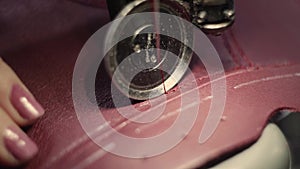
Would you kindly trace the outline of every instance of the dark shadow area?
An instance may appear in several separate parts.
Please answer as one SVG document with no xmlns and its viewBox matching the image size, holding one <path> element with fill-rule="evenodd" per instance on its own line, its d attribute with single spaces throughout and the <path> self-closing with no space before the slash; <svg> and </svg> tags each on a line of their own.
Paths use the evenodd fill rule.
<svg viewBox="0 0 300 169">
<path fill-rule="evenodd" d="M 117 95 L 115 98 L 118 103 L 121 104 L 118 106 L 125 106 L 129 105 L 127 104 L 122 100 L 125 100 L 127 97 L 118 90 L 112 83 L 111 79 L 108 74 L 105 68 L 104 62 L 102 62 L 98 69 L 95 81 L 95 94 L 97 103 L 99 107 L 108 108 L 115 108 L 112 97 L 112 92 Z M 136 103 L 136 101 L 133 101 L 133 103 Z M 93 97 L 93 95 L 90 96 Z"/>
</svg>

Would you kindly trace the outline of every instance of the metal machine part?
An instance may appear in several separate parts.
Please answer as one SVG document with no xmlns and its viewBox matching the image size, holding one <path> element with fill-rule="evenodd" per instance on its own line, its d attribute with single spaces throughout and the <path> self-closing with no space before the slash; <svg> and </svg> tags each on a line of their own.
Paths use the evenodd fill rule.
<svg viewBox="0 0 300 169">
<path fill-rule="evenodd" d="M 217 33 L 223 30 L 233 24 L 235 17 L 234 0 L 167 0 L 171 3 L 178 3 L 189 11 L 189 16 L 191 21 L 205 32 L 210 33 Z M 134 1 L 141 1 L 139 0 L 125 0 L 115 1 L 107 0 L 108 7 L 111 18 L 115 18 L 122 9 L 129 4 Z M 156 0 L 151 0 L 152 2 Z"/>
<path fill-rule="evenodd" d="M 147 100 L 158 96 L 169 90 L 176 85 L 183 76 L 190 62 L 192 55 L 192 50 L 181 42 L 192 43 L 193 36 L 190 30 L 174 16 L 174 18 L 170 18 L 166 21 L 160 21 L 156 22 L 154 18 L 142 18 L 132 21 L 122 21 L 117 25 L 115 25 L 109 30 L 106 41 L 109 45 L 113 41 L 112 38 L 119 38 L 120 32 L 131 31 L 132 36 L 122 40 L 118 39 L 114 39 L 114 41 L 118 42 L 108 53 L 105 58 L 105 62 L 108 72 L 111 76 L 115 85 L 128 97 L 137 100 Z M 189 19 L 187 10 L 177 2 L 172 2 L 168 0 L 161 0 L 158 10 L 163 13 L 180 16 L 187 20 Z M 117 17 L 126 16 L 130 14 L 153 11 L 154 2 L 145 0 L 141 1 L 136 1 L 131 3 L 124 8 Z M 165 35 L 180 35 L 180 41 Z M 137 70 L 142 70 L 133 77 L 129 77 Z M 132 30 L 131 25 L 138 25 Z M 170 56 L 172 55 L 177 57 L 175 59 Z M 146 33 L 148 32 L 156 32 L 154 33 Z M 125 63 L 125 65 L 120 65 Z"/>
<path fill-rule="evenodd" d="M 204 31 L 210 33 L 217 33 L 231 25 L 233 22 L 235 17 L 234 4 L 233 0 L 193 0 L 190 4 L 191 12 L 191 16 L 194 24 L 200 28 Z"/>
<path fill-rule="evenodd" d="M 164 23 L 159 23 L 147 24 L 142 21 L 136 21 L 139 27 L 134 29 L 134 36 L 121 41 L 110 50 L 105 59 L 107 70 L 111 77 L 115 75 L 114 83 L 124 94 L 130 98 L 138 100 L 147 100 L 165 93 L 177 84 L 184 74 L 188 66 L 181 66 L 187 64 L 191 61 L 192 51 L 180 42 L 167 36 L 160 35 L 160 33 L 152 34 L 142 33 L 155 29 L 159 28 L 166 31 L 168 35 L 172 33 L 180 34 L 183 41 L 187 40 L 191 41 L 193 36 L 191 31 L 178 21 L 172 21 Z M 218 34 L 221 30 L 226 28 L 232 24 L 234 20 L 234 13 L 233 0 L 130 0 L 112 1 L 108 0 L 107 2 L 110 14 L 112 18 L 117 18 L 136 13 L 151 12 L 160 12 L 178 16 L 189 21 L 207 33 Z M 111 29 L 106 40 L 109 44 L 110 39 L 120 32 L 127 31 L 128 23 L 121 22 L 120 24 Z M 133 79 L 127 76 L 134 69 L 142 67 L 147 67 L 143 71 L 137 74 Z M 175 61 L 172 59 L 167 59 L 168 52 L 175 54 L 179 58 Z M 129 60 L 126 66 L 120 67 L 117 75 L 116 70 L 123 60 Z M 173 76 L 180 77 L 173 81 L 169 78 Z M 168 68 L 168 72 L 161 70 L 162 67 Z M 157 49 L 161 49 L 159 55 Z M 139 55 L 133 57 L 132 54 Z"/>
</svg>

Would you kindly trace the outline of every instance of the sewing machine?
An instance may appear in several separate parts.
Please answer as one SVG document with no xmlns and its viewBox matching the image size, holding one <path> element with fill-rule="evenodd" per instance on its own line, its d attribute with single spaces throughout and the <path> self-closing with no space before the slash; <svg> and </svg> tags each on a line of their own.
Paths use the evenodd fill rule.
<svg viewBox="0 0 300 169">
<path fill-rule="evenodd" d="M 300 4 L 296 0 L 236 1 L 233 8 L 233 1 L 160 1 L 170 10 L 177 11 L 169 6 L 175 5 L 186 13 L 185 17 L 204 34 L 219 54 L 226 78 L 226 99 L 221 116 L 208 116 L 213 101 L 212 92 L 212 83 L 202 61 L 193 56 L 188 61 L 190 71 L 181 74 L 180 80 L 173 82 L 169 90 L 144 101 L 133 101 L 129 104 L 121 102 L 131 96 L 120 92 L 120 87 L 112 85 L 109 67 L 109 59 L 101 63 L 97 70 L 93 92 L 82 92 L 87 104 L 74 104 L 72 96 L 77 92 L 72 87 L 73 73 L 77 63 L 77 59 L 86 43 L 95 32 L 113 19 L 121 17 L 120 12 L 128 8 L 126 15 L 138 9 L 139 5 L 153 3 L 153 1 L 108 1 L 108 8 L 105 1 L 79 1 L 56 1 L 42 2 L 38 0 L 33 0 L 21 4 L 16 1 L 0 1 L 0 9 L 7 11 L 17 5 L 19 9 L 1 16 L 0 46 L 2 46 L 0 53 L 8 64 L 12 67 L 46 109 L 46 114 L 28 130 L 28 135 L 36 141 L 40 149 L 37 157 L 22 168 L 31 169 L 72 168 L 80 169 L 119 168 L 226 168 L 276 169 L 299 168 L 299 140 L 297 136 L 299 128 L 299 100 L 300 64 L 299 49 L 300 39 L 299 34 L 300 24 L 299 20 Z M 114 152 L 124 147 L 118 147 L 116 136 L 107 130 L 110 126 L 123 135 L 135 138 L 148 138 L 163 134 L 176 120 L 181 113 L 177 110 L 184 101 L 198 103 L 197 116 L 189 132 L 179 133 L 178 137 L 182 140 L 167 152 L 149 157 L 148 151 L 154 150 L 156 146 L 139 149 L 141 145 L 127 146 L 128 152 L 141 150 L 138 157 L 125 157 Z M 148 124 L 134 123 L 117 112 L 120 110 L 132 110 L 131 105 L 140 112 L 156 113 L 155 108 L 162 108 L 162 103 L 166 104 L 166 108 L 156 120 Z M 88 136 L 75 109 L 89 110 L 87 114 L 96 110 L 88 106 L 97 106 L 108 123 L 99 124 L 95 122 L 101 116 L 86 116 L 86 122 L 95 127 Z M 117 106 L 113 104 L 112 91 L 116 92 L 121 105 Z M 193 112 L 194 107 L 191 105 L 181 110 L 186 114 Z M 211 121 L 215 122 L 214 117 L 218 117 L 215 130 L 210 130 Z M 108 141 L 103 147 L 96 143 L 100 140 Z M 83 69 L 83 75 L 90 75 L 89 69 Z M 230 11 L 217 10 L 225 5 Z M 162 84 L 164 79 L 158 78 L 156 84 Z M 78 84 L 87 84 L 84 77 Z M 92 86 L 80 86 L 87 91 Z M 158 147 L 166 142 L 154 142 Z M 198 93 L 200 97 L 186 97 Z M 204 131 L 211 131 L 211 135 L 205 135 Z M 192 74 L 195 78 L 193 82 L 189 80 Z M 221 2 L 212 6 L 209 2 Z M 133 51 L 139 51 L 135 44 Z M 207 138 L 200 142 L 198 138 Z M 223 15 L 216 15 L 221 11 Z"/>
</svg>

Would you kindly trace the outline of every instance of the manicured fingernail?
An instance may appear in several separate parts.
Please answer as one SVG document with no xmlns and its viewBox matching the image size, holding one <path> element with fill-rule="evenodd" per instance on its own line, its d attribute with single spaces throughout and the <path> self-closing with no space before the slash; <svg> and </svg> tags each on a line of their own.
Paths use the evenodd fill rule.
<svg viewBox="0 0 300 169">
<path fill-rule="evenodd" d="M 25 161 L 30 159 L 34 156 L 35 156 L 38 151 L 38 149 L 36 145 L 24 132 L 19 129 L 15 127 L 9 127 L 4 130 L 4 143 L 8 151 L 17 159 L 21 161 Z"/>
<path fill-rule="evenodd" d="M 23 118 L 30 120 L 36 119 L 44 114 L 44 110 L 41 105 L 37 102 L 35 98 L 33 97 L 22 88 L 18 85 L 13 85 L 10 99 L 12 104 Z"/>
</svg>

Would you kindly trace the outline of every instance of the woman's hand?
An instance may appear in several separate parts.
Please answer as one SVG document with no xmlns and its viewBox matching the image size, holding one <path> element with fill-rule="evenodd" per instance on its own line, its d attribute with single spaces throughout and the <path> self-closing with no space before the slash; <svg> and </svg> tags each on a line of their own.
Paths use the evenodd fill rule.
<svg viewBox="0 0 300 169">
<path fill-rule="evenodd" d="M 38 149 L 35 143 L 24 133 L 20 127 L 26 126 L 31 124 L 38 118 L 44 114 L 44 110 L 28 90 L 10 67 L 0 58 L 0 165 L 15 166 L 19 165 L 33 158 L 37 154 Z"/>
</svg>

